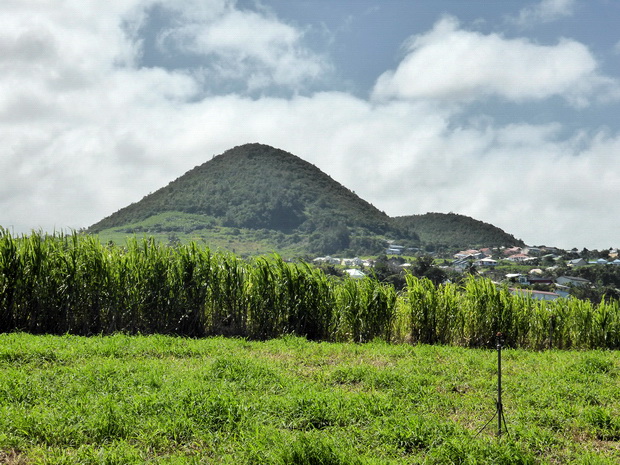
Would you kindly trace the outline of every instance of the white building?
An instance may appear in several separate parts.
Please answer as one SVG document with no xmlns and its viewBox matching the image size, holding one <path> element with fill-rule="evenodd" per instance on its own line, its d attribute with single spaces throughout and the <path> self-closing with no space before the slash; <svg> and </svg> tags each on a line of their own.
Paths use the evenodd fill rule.
<svg viewBox="0 0 620 465">
<path fill-rule="evenodd" d="M 360 279 L 366 277 L 366 274 L 361 271 L 357 269 L 346 269 L 345 271 L 351 278 L 356 279 Z"/>
<path fill-rule="evenodd" d="M 474 265 L 481 267 L 493 267 L 498 265 L 498 263 L 496 260 L 487 257 L 476 261 Z"/>
</svg>

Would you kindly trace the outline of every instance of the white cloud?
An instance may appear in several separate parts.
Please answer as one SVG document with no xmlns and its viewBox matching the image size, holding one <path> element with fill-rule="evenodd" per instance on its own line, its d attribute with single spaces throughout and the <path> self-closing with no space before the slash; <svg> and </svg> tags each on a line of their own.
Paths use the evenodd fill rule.
<svg viewBox="0 0 620 465">
<path fill-rule="evenodd" d="M 373 91 L 374 99 L 402 98 L 411 99 L 433 99 L 448 103 L 469 102 L 489 96 L 497 96 L 515 102 L 538 100 L 559 96 L 576 106 L 586 106 L 593 95 L 600 94 L 607 98 L 618 98 L 618 83 L 598 73 L 596 60 L 584 45 L 572 40 L 562 39 L 554 46 L 538 45 L 526 39 L 507 39 L 497 34 L 484 35 L 480 33 L 459 29 L 458 21 L 451 17 L 445 17 L 428 33 L 412 37 L 407 46 L 407 54 L 395 71 L 389 71 L 380 76 Z"/>
<path fill-rule="evenodd" d="M 523 8 L 519 13 L 518 17 L 512 19 L 512 21 L 521 26 L 526 27 L 538 23 L 546 23 L 554 21 L 561 18 L 573 15 L 576 4 L 576 0 L 541 0 L 540 3 Z"/>
<path fill-rule="evenodd" d="M 315 53 L 303 45 L 304 31 L 286 24 L 263 12 L 236 9 L 234 1 L 212 0 L 208 2 L 171 2 L 165 6 L 187 20 L 161 32 L 159 36 L 159 45 L 162 50 L 171 53 L 189 53 L 206 57 L 205 67 L 209 74 L 208 79 L 219 78 L 247 83 L 247 87 L 250 91 L 275 85 L 298 89 L 307 81 L 318 79 L 331 67 L 325 58 Z M 196 12 L 198 4 L 200 9 Z"/>
</svg>

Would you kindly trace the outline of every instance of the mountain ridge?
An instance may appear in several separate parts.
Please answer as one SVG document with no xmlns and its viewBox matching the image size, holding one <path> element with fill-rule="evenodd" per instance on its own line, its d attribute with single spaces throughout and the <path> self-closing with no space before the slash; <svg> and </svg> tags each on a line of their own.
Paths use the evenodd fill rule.
<svg viewBox="0 0 620 465">
<path fill-rule="evenodd" d="M 525 243 L 495 226 L 467 216 L 454 213 L 447 213 L 429 212 L 421 215 L 413 215 L 394 217 L 393 219 L 399 226 L 416 234 L 423 243 L 431 243 L 435 248 L 457 247 L 462 248 L 507 245 L 506 240 L 510 240 L 510 245 L 525 247 Z"/>
<path fill-rule="evenodd" d="M 258 143 L 252 143 L 234 147 L 193 168 L 167 185 L 90 226 L 85 232 L 102 235 L 114 231 L 118 233 L 191 233 L 208 243 L 213 234 L 238 235 L 240 231 L 272 231 L 281 244 L 298 242 L 298 249 L 310 253 L 331 253 L 343 250 L 375 252 L 381 249 L 388 239 L 397 240 L 411 246 L 434 243 L 432 228 L 424 226 L 424 215 L 392 218 L 333 179 L 314 165 L 288 152 Z M 485 245 L 517 245 L 520 241 L 498 228 L 488 224 L 479 235 L 483 240 L 486 233 L 495 243 Z M 456 226 L 460 221 L 476 228 L 484 223 L 458 215 L 452 221 Z M 439 223 L 438 217 L 434 217 L 434 225 Z"/>
</svg>

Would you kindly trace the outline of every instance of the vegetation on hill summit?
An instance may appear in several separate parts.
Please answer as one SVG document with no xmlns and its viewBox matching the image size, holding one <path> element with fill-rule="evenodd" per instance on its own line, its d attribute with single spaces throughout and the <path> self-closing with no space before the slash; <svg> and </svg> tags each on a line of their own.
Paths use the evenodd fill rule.
<svg viewBox="0 0 620 465">
<path fill-rule="evenodd" d="M 517 246 L 525 246 L 524 242 L 507 233 L 493 225 L 462 215 L 451 213 L 446 214 L 433 212 L 420 215 L 403 216 L 394 218 L 395 223 L 411 234 L 415 234 L 424 243 L 429 244 L 438 249 L 444 248 L 453 249 L 458 249 L 476 247 Z"/>
</svg>

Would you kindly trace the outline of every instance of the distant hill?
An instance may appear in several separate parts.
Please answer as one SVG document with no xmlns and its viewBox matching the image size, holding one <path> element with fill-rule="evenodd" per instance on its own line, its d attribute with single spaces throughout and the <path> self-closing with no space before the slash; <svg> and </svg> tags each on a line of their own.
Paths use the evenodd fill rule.
<svg viewBox="0 0 620 465">
<path fill-rule="evenodd" d="M 406 230 L 411 234 L 415 233 L 423 243 L 432 245 L 436 247 L 443 247 L 451 249 L 475 247 L 520 246 L 525 246 L 523 241 L 495 226 L 466 216 L 453 213 L 425 213 L 427 214 L 397 217 L 393 219 L 398 226 Z"/>
<path fill-rule="evenodd" d="M 391 218 L 334 180 L 315 166 L 290 153 L 265 145 L 255 143 L 235 147 L 194 168 L 164 187 L 92 225 L 86 232 L 98 234 L 104 240 L 122 241 L 127 234 L 145 234 L 169 241 L 201 240 L 210 245 L 244 254 L 278 252 L 292 254 L 331 254 L 345 251 L 354 254 L 380 254 L 390 239 L 410 247 L 433 244 L 441 244 L 451 247 L 463 245 L 510 245 L 521 243 L 496 227 L 463 216 L 435 214 Z"/>
<path fill-rule="evenodd" d="M 91 226 L 87 232 L 100 233 L 111 230 L 127 233 L 144 233 L 189 232 L 222 228 L 265 230 L 288 235 L 297 233 L 297 239 L 303 241 L 308 251 L 329 253 L 350 248 L 353 239 L 355 249 L 366 243 L 368 249 L 381 249 L 384 243 L 375 238 L 383 235 L 414 239 L 400 232 L 387 215 L 359 197 L 313 165 L 290 153 L 261 144 L 247 144 L 232 149 L 191 170 L 166 186 Z M 170 220 L 171 211 L 181 226 Z M 155 222 L 148 219 L 163 216 Z"/>
</svg>

